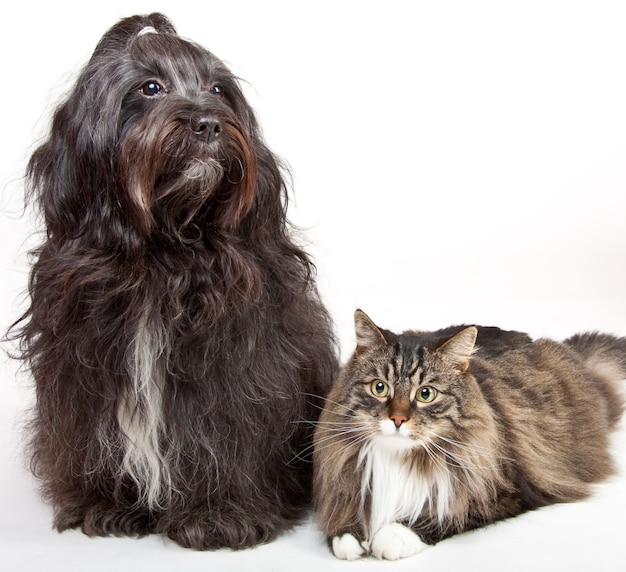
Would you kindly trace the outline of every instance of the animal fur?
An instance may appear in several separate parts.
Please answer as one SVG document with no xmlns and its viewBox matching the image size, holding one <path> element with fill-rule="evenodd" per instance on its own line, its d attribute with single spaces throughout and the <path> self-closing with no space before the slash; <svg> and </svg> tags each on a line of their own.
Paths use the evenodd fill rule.
<svg viewBox="0 0 626 572">
<path fill-rule="evenodd" d="M 311 259 L 290 237 L 285 179 L 278 160 L 265 144 L 256 119 L 233 74 L 212 53 L 178 36 L 171 23 L 161 14 L 124 18 L 104 35 L 66 100 L 55 110 L 48 139 L 34 152 L 28 167 L 29 199 L 39 207 L 45 226 L 45 240 L 35 252 L 30 283 L 31 305 L 15 329 L 35 382 L 37 399 L 31 426 L 32 467 L 53 510 L 56 530 L 80 527 L 87 535 L 127 535 L 164 534 L 186 547 L 206 549 L 224 546 L 240 548 L 268 541 L 298 520 L 309 499 L 310 466 L 297 458 L 311 438 L 307 423 L 320 408 L 307 395 L 325 395 L 336 370 L 336 350 L 329 318 L 315 289 Z"/>
</svg>

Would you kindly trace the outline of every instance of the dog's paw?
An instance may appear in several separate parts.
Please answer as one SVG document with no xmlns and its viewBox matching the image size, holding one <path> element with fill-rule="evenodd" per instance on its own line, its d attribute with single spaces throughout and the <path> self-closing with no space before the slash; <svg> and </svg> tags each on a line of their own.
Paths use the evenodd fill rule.
<svg viewBox="0 0 626 572">
<path fill-rule="evenodd" d="M 371 552 L 376 558 L 390 560 L 396 560 L 414 555 L 424 550 L 427 546 L 411 529 L 399 523 L 393 523 L 383 526 L 374 536 L 371 543 Z"/>
<path fill-rule="evenodd" d="M 279 515 L 266 513 L 264 522 L 257 518 L 251 518 L 243 508 L 239 507 L 231 511 L 213 512 L 199 510 L 192 514 L 168 519 L 162 519 L 157 528 L 157 532 L 165 533 L 168 537 L 184 547 L 199 550 L 210 550 L 227 547 L 233 549 L 244 549 L 269 542 L 275 538 L 279 532 L 287 528 L 288 522 Z"/>
<path fill-rule="evenodd" d="M 340 559 L 352 561 L 358 559 L 366 553 L 365 549 L 355 536 L 349 533 L 347 533 L 340 536 L 335 536 L 332 540 L 332 549 L 335 556 Z"/>
</svg>

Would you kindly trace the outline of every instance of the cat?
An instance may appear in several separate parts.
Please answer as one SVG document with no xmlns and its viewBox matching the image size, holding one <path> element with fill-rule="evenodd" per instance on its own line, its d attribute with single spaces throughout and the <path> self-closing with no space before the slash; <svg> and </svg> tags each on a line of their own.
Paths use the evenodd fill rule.
<svg viewBox="0 0 626 572">
<path fill-rule="evenodd" d="M 316 518 L 336 557 L 351 560 L 367 555 L 392 560 L 412 555 L 447 537 L 549 504 L 581 499 L 589 494 L 590 484 L 609 477 L 614 469 L 608 449 L 610 431 L 618 422 L 625 407 L 619 384 L 626 376 L 626 339 L 598 333 L 579 334 L 561 343 L 545 339 L 533 340 L 525 333 L 478 326 L 456 326 L 433 332 L 408 332 L 398 335 L 376 326 L 364 312 L 355 311 L 356 351 L 342 370 L 326 400 L 314 437 L 314 476 L 313 493 Z"/>
</svg>

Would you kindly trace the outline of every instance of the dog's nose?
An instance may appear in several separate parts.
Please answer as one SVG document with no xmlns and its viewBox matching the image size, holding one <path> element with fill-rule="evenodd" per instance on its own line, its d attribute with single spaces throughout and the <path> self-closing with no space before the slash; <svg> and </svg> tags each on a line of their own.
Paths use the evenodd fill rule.
<svg viewBox="0 0 626 572">
<path fill-rule="evenodd" d="M 205 139 L 208 144 L 216 140 L 220 135 L 222 131 L 221 123 L 217 119 L 201 116 L 200 117 L 192 118 L 191 128 L 196 135 Z"/>
</svg>

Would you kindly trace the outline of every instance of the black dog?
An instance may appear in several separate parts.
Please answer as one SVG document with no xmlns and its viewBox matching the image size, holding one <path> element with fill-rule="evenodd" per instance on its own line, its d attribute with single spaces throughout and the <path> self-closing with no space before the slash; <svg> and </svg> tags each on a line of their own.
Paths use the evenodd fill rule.
<svg viewBox="0 0 626 572">
<path fill-rule="evenodd" d="M 308 395 L 324 395 L 336 371 L 336 348 L 329 317 L 318 297 L 308 256 L 290 239 L 286 211 L 286 188 L 277 159 L 264 144 L 253 112 L 245 100 L 236 80 L 220 60 L 196 44 L 181 39 L 164 15 L 125 18 L 104 35 L 69 96 L 55 112 L 49 139 L 34 152 L 29 164 L 30 198 L 38 203 L 45 221 L 46 239 L 36 252 L 30 282 L 31 306 L 19 323 L 23 358 L 28 361 L 36 383 L 37 402 L 32 423 L 32 464 L 54 509 L 54 526 L 59 530 L 80 526 L 87 535 L 165 534 L 182 545 L 199 549 L 223 546 L 244 547 L 269 540 L 299 517 L 309 498 L 309 466 L 296 459 L 310 441 L 310 425 L 297 422 L 317 417 L 317 408 Z"/>
</svg>

